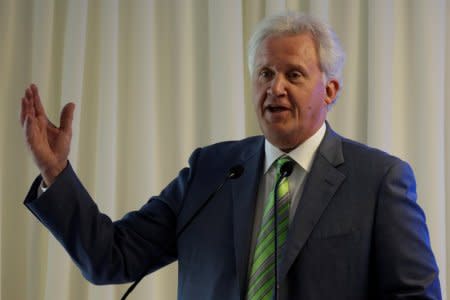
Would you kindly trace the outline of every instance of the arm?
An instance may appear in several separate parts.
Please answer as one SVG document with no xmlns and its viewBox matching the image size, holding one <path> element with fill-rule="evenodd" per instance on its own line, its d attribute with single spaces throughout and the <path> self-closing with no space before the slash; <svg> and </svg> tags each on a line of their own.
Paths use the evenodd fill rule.
<svg viewBox="0 0 450 300">
<path fill-rule="evenodd" d="M 36 179 L 25 200 L 25 204 L 33 213 L 52 233 L 64 247 L 81 270 L 86 279 L 96 284 L 105 284 L 129 282 L 135 280 L 141 275 L 155 270 L 175 260 L 177 255 L 176 246 L 176 211 L 178 207 L 177 203 L 184 197 L 186 183 L 190 175 L 190 169 L 183 169 L 177 178 L 164 189 L 160 196 L 151 198 L 139 211 L 130 212 L 117 222 L 112 222 L 109 217 L 101 213 L 68 164 L 47 191 L 36 199 L 36 191 L 41 178 Z"/>
<path fill-rule="evenodd" d="M 41 103 L 36 85 L 31 85 L 26 91 L 22 101 L 20 121 L 25 133 L 25 137 L 33 158 L 42 175 L 36 179 L 24 203 L 33 213 L 53 234 L 62 244 L 80 268 L 87 279 L 94 283 L 101 284 L 125 282 L 135 280 L 145 272 L 149 272 L 169 263 L 176 258 L 175 228 L 176 224 L 176 215 L 184 196 L 186 186 L 191 174 L 191 169 L 184 169 L 174 181 L 168 185 L 159 197 L 154 197 L 138 211 L 127 214 L 122 220 L 114 222 L 107 216 L 99 212 L 98 208 L 73 171 L 67 159 L 69 152 L 72 133 L 72 124 L 74 105 L 70 103 L 64 107 L 61 116 L 61 126 L 58 128 L 49 122 Z M 46 192 L 38 197 L 37 192 L 42 178 L 49 187 Z"/>
<path fill-rule="evenodd" d="M 412 170 L 405 162 L 397 161 L 386 173 L 380 187 L 378 195 L 378 203 L 375 227 L 375 265 L 377 272 L 381 299 L 441 299 L 440 286 L 438 276 L 438 268 L 430 246 L 429 236 L 423 211 L 416 202 L 416 184 Z"/>
</svg>

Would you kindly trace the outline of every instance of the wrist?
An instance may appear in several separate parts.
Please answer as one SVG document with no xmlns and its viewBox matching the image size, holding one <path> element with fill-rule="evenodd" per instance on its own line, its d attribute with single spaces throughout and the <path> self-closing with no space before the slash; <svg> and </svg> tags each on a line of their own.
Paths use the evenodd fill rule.
<svg viewBox="0 0 450 300">
<path fill-rule="evenodd" d="M 54 182 L 59 175 L 66 167 L 68 163 L 67 159 L 66 161 L 56 166 L 50 167 L 43 170 L 41 170 L 41 175 L 43 179 L 43 184 L 47 189 Z"/>
</svg>

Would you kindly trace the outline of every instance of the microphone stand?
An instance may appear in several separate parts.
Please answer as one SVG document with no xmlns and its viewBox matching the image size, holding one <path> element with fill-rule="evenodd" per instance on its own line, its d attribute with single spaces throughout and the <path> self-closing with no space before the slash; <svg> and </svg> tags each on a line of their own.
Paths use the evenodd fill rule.
<svg viewBox="0 0 450 300">
<path fill-rule="evenodd" d="M 227 175 L 221 184 L 211 193 L 207 199 L 203 204 L 191 217 L 178 232 L 176 235 L 177 240 L 179 237 L 185 230 L 190 224 L 193 220 L 204 208 L 210 201 L 222 188 L 226 182 L 230 179 L 236 179 L 240 177 L 244 171 L 244 167 L 241 165 L 235 165 L 229 169 Z M 131 286 L 127 290 L 120 300 L 125 300 L 129 294 L 133 291 L 139 282 L 144 278 L 147 273 L 146 269 Z"/>
</svg>

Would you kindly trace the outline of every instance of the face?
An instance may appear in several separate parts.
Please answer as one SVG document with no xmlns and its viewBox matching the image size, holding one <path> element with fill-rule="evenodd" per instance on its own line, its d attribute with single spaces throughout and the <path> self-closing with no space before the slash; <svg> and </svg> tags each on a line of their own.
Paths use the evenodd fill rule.
<svg viewBox="0 0 450 300">
<path fill-rule="evenodd" d="M 336 80 L 330 80 L 324 83 L 324 76 L 319 65 L 318 51 L 309 33 L 295 35 L 281 36 L 273 36 L 265 39 L 256 53 L 254 74 L 252 75 L 253 93 L 253 103 L 261 130 L 267 139 L 274 145 L 280 149 L 287 152 L 298 146 L 315 133 L 321 126 L 325 120 L 327 112 L 327 106 L 333 102 L 339 87 Z"/>
</svg>

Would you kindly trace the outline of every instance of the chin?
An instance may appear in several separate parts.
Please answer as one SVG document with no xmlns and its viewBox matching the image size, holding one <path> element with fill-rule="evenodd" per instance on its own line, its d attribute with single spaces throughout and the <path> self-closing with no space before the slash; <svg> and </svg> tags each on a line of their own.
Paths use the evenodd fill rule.
<svg viewBox="0 0 450 300">
<path fill-rule="evenodd" d="M 269 142 L 281 150 L 285 152 L 288 152 L 295 148 L 299 145 L 297 139 L 293 139 L 287 135 L 285 133 L 285 135 L 278 133 L 273 133 L 273 131 L 270 135 L 265 133 L 264 135 Z"/>
<path fill-rule="evenodd" d="M 283 151 L 283 152 L 288 153 L 297 147 L 299 145 L 281 145 L 276 147 L 278 148 Z"/>
</svg>

